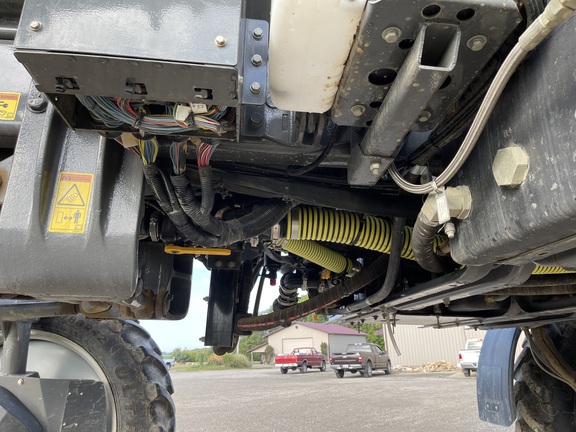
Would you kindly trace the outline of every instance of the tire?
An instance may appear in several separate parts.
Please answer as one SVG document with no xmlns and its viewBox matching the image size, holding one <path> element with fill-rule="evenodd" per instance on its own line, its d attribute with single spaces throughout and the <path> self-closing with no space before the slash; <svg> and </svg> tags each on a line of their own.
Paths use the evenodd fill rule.
<svg viewBox="0 0 576 432">
<path fill-rule="evenodd" d="M 365 366 L 364 368 L 363 375 L 365 378 L 369 378 L 372 377 L 373 372 L 372 365 L 371 361 L 368 361 Z"/>
<path fill-rule="evenodd" d="M 282 374 L 287 374 L 288 370 L 287 368 L 282 368 L 284 367 L 280 368 L 281 375 Z"/>
<path fill-rule="evenodd" d="M 344 376 L 344 370 L 340 369 L 336 370 L 335 369 L 335 374 L 337 378 L 343 378 Z"/>
<path fill-rule="evenodd" d="M 354 369 L 350 370 L 350 372 L 354 374 L 358 372 L 358 370 Z"/>
<path fill-rule="evenodd" d="M 390 375 L 392 373 L 392 369 L 390 360 L 388 360 L 386 369 L 385 370 L 385 374 Z"/>
<path fill-rule="evenodd" d="M 545 431 L 564 432 L 573 431 L 576 423 L 576 416 L 575 409 L 576 403 L 575 392 L 567 385 L 544 372 L 536 363 L 531 352 L 526 348 L 518 361 L 519 366 L 515 373 L 514 393 L 517 409 L 517 415 L 516 432 L 538 432 Z M 546 326 L 547 333 L 551 337 L 554 344 L 563 357 L 572 368 L 576 368 L 576 363 L 572 348 L 576 342 L 576 332 L 573 324 L 564 324 Z"/>
<path fill-rule="evenodd" d="M 465 377 L 469 377 L 471 376 L 471 372 L 470 369 L 463 369 L 463 371 L 462 371 Z"/>
<path fill-rule="evenodd" d="M 291 367 L 292 372 L 293 371 L 296 371 L 298 369 L 295 367 Z"/>
<path fill-rule="evenodd" d="M 175 431 L 175 408 L 171 395 L 173 391 L 172 381 L 157 345 L 143 328 L 131 321 L 104 320 L 93 320 L 78 316 L 41 319 L 32 326 L 28 369 L 38 371 L 42 378 L 81 379 L 93 379 L 104 382 L 107 408 L 107 425 L 101 425 L 100 430 L 116 432 L 137 432 L 141 431 L 170 432 Z M 49 353 L 58 353 L 58 357 L 48 356 Z M 95 425 L 88 425 L 92 431 Z M 85 429 L 79 424 L 79 430 Z"/>
<path fill-rule="evenodd" d="M 299 369 L 300 371 L 300 373 L 306 373 L 308 368 L 307 363 L 308 362 L 304 361 Z"/>
<path fill-rule="evenodd" d="M 327 371 L 326 370 L 326 362 L 324 361 L 323 360 L 320 367 L 320 371 L 323 372 Z"/>
</svg>

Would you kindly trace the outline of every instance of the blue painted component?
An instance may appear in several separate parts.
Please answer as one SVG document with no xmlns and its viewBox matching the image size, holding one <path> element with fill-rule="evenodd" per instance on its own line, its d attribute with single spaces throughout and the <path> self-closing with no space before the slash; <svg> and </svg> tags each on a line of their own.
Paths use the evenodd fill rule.
<svg viewBox="0 0 576 432">
<path fill-rule="evenodd" d="M 516 420 L 516 408 L 513 393 L 513 385 L 512 381 L 514 369 L 514 359 L 517 342 L 521 331 L 515 328 L 488 331 L 483 344 L 480 356 L 477 379 L 477 396 L 479 416 L 481 420 L 503 426 L 509 426 Z"/>
</svg>

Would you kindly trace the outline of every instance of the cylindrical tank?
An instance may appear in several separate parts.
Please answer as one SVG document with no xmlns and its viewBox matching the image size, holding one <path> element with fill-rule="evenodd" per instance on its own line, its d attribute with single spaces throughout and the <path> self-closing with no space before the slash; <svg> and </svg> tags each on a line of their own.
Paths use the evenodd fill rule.
<svg viewBox="0 0 576 432">
<path fill-rule="evenodd" d="M 273 0 L 271 12 L 269 56 L 269 77 L 272 102 L 279 108 L 285 110 L 320 113 L 327 111 L 332 106 L 350 49 L 367 0 Z"/>
</svg>

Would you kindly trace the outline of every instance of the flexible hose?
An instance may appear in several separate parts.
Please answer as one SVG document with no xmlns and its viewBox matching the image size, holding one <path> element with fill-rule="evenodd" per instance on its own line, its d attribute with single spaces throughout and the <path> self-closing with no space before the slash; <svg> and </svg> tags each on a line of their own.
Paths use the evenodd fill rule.
<svg viewBox="0 0 576 432">
<path fill-rule="evenodd" d="M 304 283 L 301 271 L 296 273 L 287 273 L 282 276 L 279 286 L 279 295 L 277 299 L 275 299 L 272 306 L 274 311 L 278 311 L 297 304 L 298 300 L 297 291 Z"/>
<path fill-rule="evenodd" d="M 436 222 L 429 221 L 427 217 L 421 212 L 418 216 L 414 226 L 412 242 L 412 249 L 417 263 L 423 268 L 433 273 L 443 273 L 445 270 L 444 266 L 439 257 L 436 253 L 434 245 L 434 240 L 440 225 Z"/>
<path fill-rule="evenodd" d="M 202 197 L 201 206 L 201 210 L 200 208 L 202 214 L 210 214 L 213 208 L 215 199 L 215 195 L 213 183 L 213 176 L 212 169 L 209 165 L 205 167 L 198 167 L 198 171 L 201 188 Z"/>
<path fill-rule="evenodd" d="M 392 236 L 392 224 L 387 220 L 367 215 L 363 220 L 359 214 L 331 209 L 306 207 L 299 207 L 287 215 L 286 219 L 281 222 L 281 234 L 287 240 L 310 240 L 343 244 L 354 246 L 383 253 L 390 253 Z M 415 260 L 412 249 L 412 239 L 413 233 L 411 227 L 405 227 L 401 251 L 401 257 L 406 259 Z M 442 235 L 436 235 L 433 244 L 434 250 L 448 239 Z"/>
<path fill-rule="evenodd" d="M 313 241 L 305 240 L 288 240 L 282 244 L 282 249 L 307 260 L 333 272 L 338 274 L 343 273 L 349 273 L 353 271 L 354 267 L 354 262 L 350 259 L 328 248 Z"/>
<path fill-rule="evenodd" d="M 393 164 L 389 167 L 388 172 L 398 186 L 409 193 L 418 194 L 428 194 L 447 184 L 462 167 L 474 148 L 494 109 L 505 87 L 519 65 L 530 51 L 537 47 L 552 30 L 572 16 L 575 7 L 573 1 L 553 1 L 549 3 L 541 16 L 530 25 L 510 52 L 502 64 L 488 90 L 486 95 L 462 144 L 454 157 L 447 167 L 434 181 L 421 185 L 412 184 L 404 179 Z"/>
<path fill-rule="evenodd" d="M 347 312 L 354 312 L 381 302 L 391 293 L 397 279 L 400 267 L 401 259 L 401 254 L 405 223 L 405 219 L 401 218 L 394 218 L 392 230 L 393 231 L 392 240 L 392 248 L 388 262 L 385 279 L 383 284 L 379 291 L 369 297 L 354 303 L 346 307 Z"/>
<path fill-rule="evenodd" d="M 342 282 L 328 290 L 322 292 L 306 301 L 282 310 L 256 317 L 248 317 L 240 318 L 235 325 L 238 331 L 256 331 L 268 329 L 281 325 L 285 325 L 304 316 L 323 309 L 337 301 L 350 295 L 358 291 L 381 276 L 385 270 L 388 257 L 383 255 L 375 260 L 372 264 L 353 277 Z"/>
</svg>

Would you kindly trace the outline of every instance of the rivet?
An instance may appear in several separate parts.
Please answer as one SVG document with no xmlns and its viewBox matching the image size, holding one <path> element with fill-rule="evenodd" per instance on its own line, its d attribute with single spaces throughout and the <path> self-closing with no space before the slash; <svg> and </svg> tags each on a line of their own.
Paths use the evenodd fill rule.
<svg viewBox="0 0 576 432">
<path fill-rule="evenodd" d="M 220 47 L 224 47 L 225 46 L 227 42 L 225 37 L 221 35 L 219 35 L 215 38 L 215 42 L 216 46 Z"/>
</svg>

